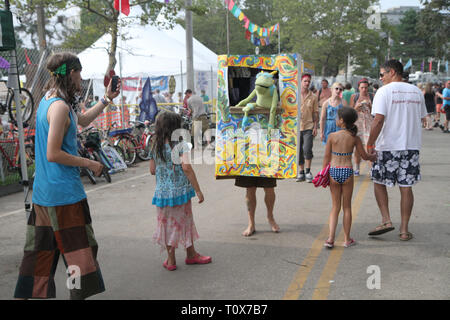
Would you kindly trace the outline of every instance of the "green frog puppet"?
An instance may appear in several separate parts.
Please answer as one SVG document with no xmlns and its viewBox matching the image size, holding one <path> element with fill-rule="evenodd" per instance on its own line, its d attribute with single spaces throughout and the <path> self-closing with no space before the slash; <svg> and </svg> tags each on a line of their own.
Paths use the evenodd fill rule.
<svg viewBox="0 0 450 320">
<path fill-rule="evenodd" d="M 252 110 L 256 107 L 260 107 L 270 109 L 270 113 L 268 125 L 268 129 L 272 129 L 275 128 L 276 118 L 276 111 L 278 103 L 278 95 L 277 90 L 273 76 L 277 71 L 273 71 L 272 73 L 262 72 L 256 75 L 255 88 L 249 96 L 245 99 L 239 102 L 236 106 L 243 107 L 244 117 L 242 122 L 242 126 L 245 127 L 249 125 L 248 112 Z M 255 94 L 257 98 L 255 103 L 251 102 L 255 96 Z"/>
</svg>

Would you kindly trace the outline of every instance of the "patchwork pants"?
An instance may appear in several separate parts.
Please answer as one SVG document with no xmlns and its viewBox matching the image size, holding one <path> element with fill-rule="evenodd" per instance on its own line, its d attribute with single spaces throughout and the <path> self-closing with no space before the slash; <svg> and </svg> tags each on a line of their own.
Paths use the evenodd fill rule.
<svg viewBox="0 0 450 320">
<path fill-rule="evenodd" d="M 96 258 L 98 247 L 94 234 L 87 198 L 77 203 L 69 205 L 52 207 L 44 207 L 34 204 L 28 221 L 24 256 L 20 267 L 19 276 L 14 296 L 16 298 L 56 298 L 54 276 L 60 253 L 62 254 L 69 278 L 66 285 L 70 291 L 70 299 L 83 299 L 101 292 L 105 291 L 102 275 Z"/>
</svg>

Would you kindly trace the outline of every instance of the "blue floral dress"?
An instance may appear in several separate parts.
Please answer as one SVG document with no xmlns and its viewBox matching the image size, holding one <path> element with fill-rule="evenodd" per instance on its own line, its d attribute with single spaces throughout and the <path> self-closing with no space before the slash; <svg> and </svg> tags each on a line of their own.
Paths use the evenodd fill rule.
<svg viewBox="0 0 450 320">
<path fill-rule="evenodd" d="M 324 131 L 324 134 L 325 138 L 323 142 L 324 146 L 327 142 L 328 136 L 331 133 L 339 131 L 340 129 L 336 124 L 337 111 L 343 107 L 342 103 L 335 107 L 334 107 L 329 104 L 328 104 L 326 112 L 327 113 Z"/>
<path fill-rule="evenodd" d="M 191 198 L 195 197 L 195 193 L 194 189 L 184 173 L 181 164 L 181 154 L 189 150 L 189 148 L 186 143 L 181 143 L 176 146 L 177 150 L 173 153 L 178 159 L 172 159 L 172 150 L 169 144 L 165 145 L 165 162 L 153 153 L 150 158 L 155 161 L 156 169 L 156 187 L 152 203 L 156 206 L 158 215 L 157 222 L 157 229 L 153 236 L 154 241 L 161 246 L 161 252 L 168 246 L 178 248 L 179 242 L 186 248 L 192 246 L 194 240 L 199 238 L 193 219 Z"/>
<path fill-rule="evenodd" d="M 152 203 L 158 207 L 164 207 L 168 206 L 173 207 L 187 203 L 193 197 L 195 197 L 195 192 L 191 184 L 182 170 L 181 161 L 181 154 L 186 151 L 187 145 L 185 144 L 180 144 L 175 147 L 181 152 L 177 152 L 179 157 L 173 161 L 171 156 L 172 150 L 169 144 L 166 144 L 165 155 L 166 162 L 151 153 L 150 159 L 154 159 L 156 166 L 156 187 Z"/>
</svg>

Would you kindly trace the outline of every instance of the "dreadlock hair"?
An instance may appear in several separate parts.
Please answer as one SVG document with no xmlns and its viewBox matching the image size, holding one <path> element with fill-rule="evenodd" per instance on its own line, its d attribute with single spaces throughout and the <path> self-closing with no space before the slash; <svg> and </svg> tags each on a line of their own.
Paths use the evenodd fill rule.
<svg viewBox="0 0 450 320">
<path fill-rule="evenodd" d="M 358 115 L 355 109 L 350 107 L 342 107 L 342 108 L 338 110 L 338 117 L 343 120 L 345 125 L 345 129 L 349 131 L 352 135 L 352 136 L 356 136 L 358 130 L 356 125 L 355 124 L 358 118 Z"/>
<path fill-rule="evenodd" d="M 69 105 L 73 105 L 75 102 L 75 96 L 78 90 L 75 83 L 73 83 L 70 76 L 70 72 L 73 70 L 77 71 L 82 69 L 80 62 L 76 55 L 68 52 L 60 52 L 52 55 L 47 62 L 47 68 L 51 75 L 50 79 L 45 86 L 45 91 L 52 90 L 59 97 L 65 100 Z"/>
<path fill-rule="evenodd" d="M 165 162 L 169 159 L 165 159 L 165 145 L 167 139 L 169 144 L 172 149 L 178 142 L 176 141 L 172 141 L 172 133 L 176 130 L 181 128 L 181 116 L 175 113 L 163 111 L 159 113 L 156 119 L 154 139 L 152 142 L 151 152 Z"/>
</svg>

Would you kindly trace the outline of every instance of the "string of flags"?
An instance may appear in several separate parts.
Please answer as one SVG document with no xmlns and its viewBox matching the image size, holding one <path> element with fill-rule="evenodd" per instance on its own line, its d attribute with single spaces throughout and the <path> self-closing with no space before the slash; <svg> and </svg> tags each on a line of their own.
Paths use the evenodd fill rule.
<svg viewBox="0 0 450 320">
<path fill-rule="evenodd" d="M 256 24 L 252 23 L 241 10 L 234 2 L 233 0 L 224 0 L 228 8 L 232 15 L 236 17 L 240 21 L 244 21 L 244 26 L 246 30 L 246 39 L 251 41 L 254 45 L 259 46 L 264 46 L 270 44 L 269 36 L 273 33 L 279 31 L 279 23 L 267 28 L 261 27 Z"/>
</svg>

